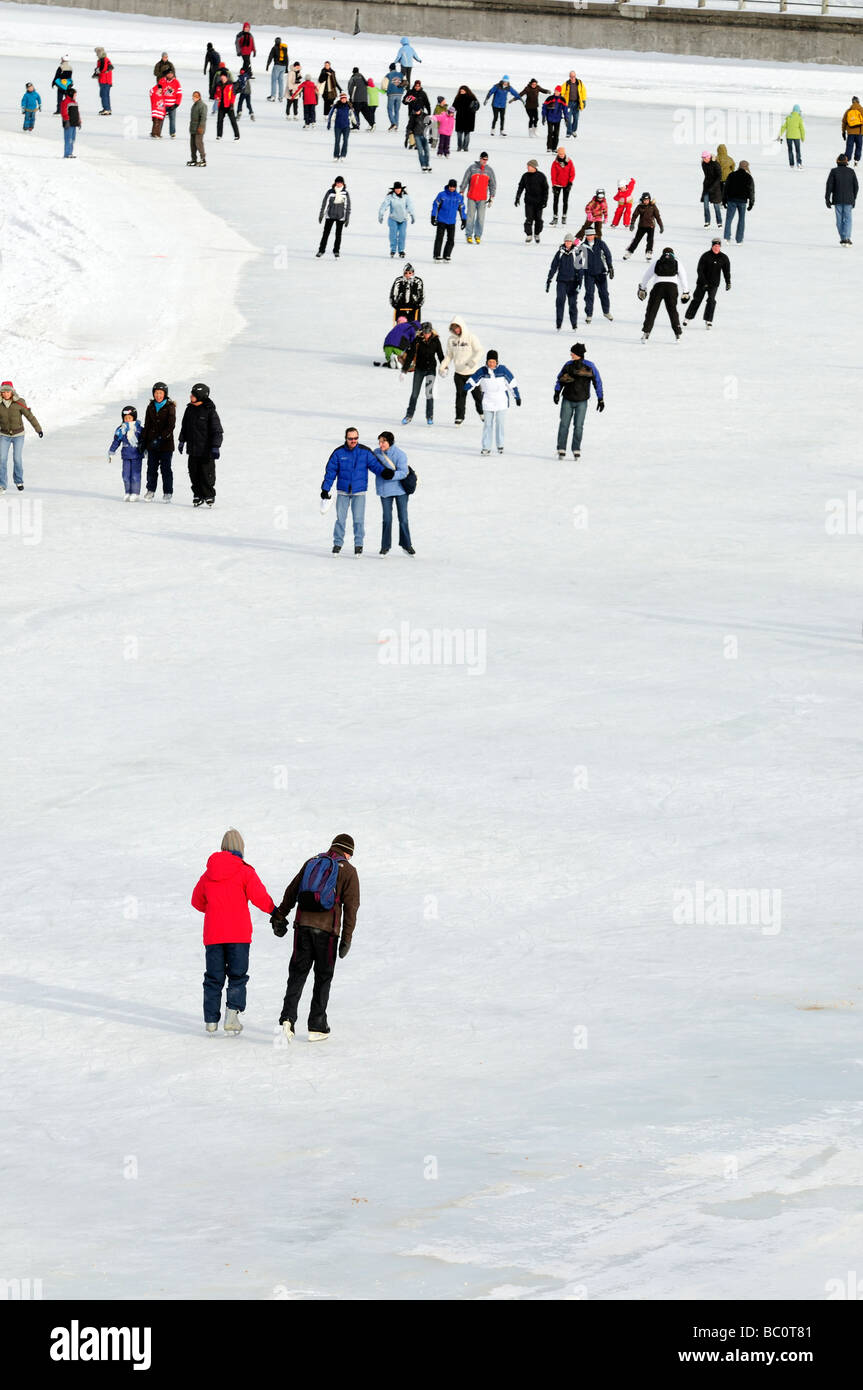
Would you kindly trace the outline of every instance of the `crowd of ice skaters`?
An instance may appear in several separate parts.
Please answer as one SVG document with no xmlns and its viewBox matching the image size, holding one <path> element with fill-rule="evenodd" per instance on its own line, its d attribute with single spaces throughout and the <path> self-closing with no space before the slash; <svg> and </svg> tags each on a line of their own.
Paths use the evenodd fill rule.
<svg viewBox="0 0 863 1390">
<path fill-rule="evenodd" d="M 389 133 L 403 130 L 405 148 L 415 150 L 421 172 L 432 172 L 432 157 L 450 159 L 453 134 L 458 152 L 468 151 L 481 106 L 491 105 L 490 138 L 505 138 L 509 106 L 521 106 L 531 138 L 545 127 L 548 175 L 532 156 L 513 193 L 515 207 L 523 209 L 525 243 L 540 243 L 550 202 L 550 228 L 567 227 L 577 170 L 562 140 L 576 140 L 587 99 L 586 87 L 573 69 L 559 85 L 545 88 L 533 77 L 519 90 L 506 74 L 481 98 L 463 83 L 451 103 L 441 94 L 433 104 L 413 71 L 423 60 L 405 36 L 380 83 L 354 67 L 343 83 L 328 60 L 313 79 L 277 36 L 267 54 L 268 102 L 285 103 L 285 117 L 313 130 L 320 110 L 334 137 L 333 160 L 344 163 L 353 131 L 375 132 L 378 108 L 386 106 Z M 641 341 L 647 343 L 663 306 L 676 341 L 702 308 L 705 329 L 713 325 L 718 290 L 731 288 L 731 265 L 722 243 L 743 243 L 747 216 L 755 204 L 755 182 L 747 160 L 735 164 L 724 144 L 701 154 L 701 200 L 705 231 L 715 224 L 717 232 L 697 263 L 692 293 L 685 266 L 669 244 L 654 252 L 656 231 L 666 235 L 660 208 L 649 190 L 636 193 L 636 178 L 621 179 L 611 198 L 598 186 L 555 250 L 547 271 L 546 292 L 555 291 L 555 327 L 577 330 L 580 297 L 585 326 L 591 325 L 597 300 L 604 318 L 612 321 L 610 284 L 615 273 L 608 228 L 628 234 L 624 262 L 643 244 L 647 265 L 636 292 L 646 304 Z M 390 289 L 393 325 L 384 340 L 382 365 L 411 376 L 411 393 L 401 426 L 410 426 L 421 398 L 427 426 L 433 425 L 436 381 L 452 372 L 455 426 L 463 425 L 468 395 L 482 423 L 480 454 L 504 453 L 507 410 L 523 403 L 514 372 L 493 348 L 486 350 L 460 317 L 451 319 L 445 344 L 423 313 L 424 284 L 407 262 Z M 333 553 L 341 552 L 349 512 L 356 555 L 363 552 L 365 499 L 371 473 L 382 505 L 381 555 L 391 549 L 392 507 L 396 508 L 401 549 L 412 555 L 407 502 L 418 480 L 390 431 L 380 434 L 376 450 L 362 445 L 354 429 L 327 462 L 321 490 L 322 511 L 337 493 Z M 146 467 L 146 500 L 155 500 L 160 479 L 164 501 L 172 501 L 175 406 L 160 381 L 140 422 L 134 406 L 125 407 L 109 450 L 122 459 L 125 501 L 139 498 Z M 208 42 L 203 65 L 207 98 L 195 89 L 189 112 L 190 166 L 204 167 L 207 114 L 217 113 L 217 141 L 227 119 L 237 140 L 243 108 L 254 121 L 251 91 L 258 46 L 247 22 L 235 36 L 232 65 Z M 499 183 L 485 149 L 458 179 L 450 177 L 430 202 L 433 261 L 450 262 L 460 228 L 467 245 L 480 246 Z M 192 388 L 176 447 L 187 450 L 193 505 L 211 507 L 215 500 L 215 467 L 222 441 L 222 425 L 203 382 Z M 601 374 L 578 341 L 554 381 L 553 400 L 560 407 L 557 456 L 580 458 L 585 417 L 592 392 L 600 412 L 605 404 Z M 856 168 L 863 152 L 863 108 L 855 95 L 840 122 L 846 146 L 826 180 L 825 203 L 834 209 L 840 245 L 851 246 L 852 213 L 858 190 Z M 151 138 L 174 137 L 183 90 L 170 56 L 164 51 L 154 66 L 150 92 Z M 318 216 L 321 233 L 316 255 L 339 257 L 351 216 L 351 199 L 344 176 L 338 173 L 323 197 Z M 392 259 L 405 259 L 408 229 L 419 211 L 404 182 L 395 179 L 377 209 Z M 15 486 L 22 490 L 23 420 L 35 421 L 19 396 L 0 391 L 0 491 L 6 490 L 6 457 L 12 445 Z M 64 55 L 53 78 L 64 135 L 64 157 L 72 158 L 81 120 L 71 64 Z M 797 104 L 781 124 L 791 170 L 801 169 L 806 126 Z M 114 67 L 104 49 L 98 47 L 92 77 L 98 82 L 101 116 L 110 116 Z M 25 131 L 32 130 L 42 101 L 30 82 L 22 101 Z M 677 303 L 688 306 L 681 321 Z"/>
</svg>

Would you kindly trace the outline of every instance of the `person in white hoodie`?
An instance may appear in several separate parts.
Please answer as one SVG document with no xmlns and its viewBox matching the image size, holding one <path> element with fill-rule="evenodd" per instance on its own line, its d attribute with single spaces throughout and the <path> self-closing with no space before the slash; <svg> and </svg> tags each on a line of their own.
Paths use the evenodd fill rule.
<svg viewBox="0 0 863 1390">
<path fill-rule="evenodd" d="M 450 330 L 446 345 L 446 353 L 437 373 L 444 378 L 452 365 L 455 385 L 455 425 L 460 427 L 464 422 L 467 397 L 465 386 L 469 378 L 483 363 L 483 349 L 478 339 L 469 331 L 463 319 L 454 317 L 450 324 Z M 483 419 L 483 396 L 478 386 L 472 392 L 477 414 Z"/>
<path fill-rule="evenodd" d="M 499 353 L 491 348 L 486 355 L 486 365 L 478 370 L 468 381 L 464 388 L 465 392 L 478 386 L 482 394 L 484 407 L 481 454 L 490 455 L 493 436 L 500 455 L 504 452 L 504 431 L 506 415 L 511 397 L 515 400 L 516 406 L 521 407 L 522 401 L 517 382 L 511 371 L 499 361 Z"/>
<path fill-rule="evenodd" d="M 681 303 L 687 303 L 690 297 L 685 269 L 678 260 L 672 248 L 666 246 L 661 254 L 653 259 L 644 274 L 637 293 L 640 300 L 648 299 L 641 340 L 647 343 L 661 303 L 665 304 L 671 325 L 677 340 L 682 337 L 682 329 L 677 309 L 678 291 L 681 291 Z"/>
</svg>

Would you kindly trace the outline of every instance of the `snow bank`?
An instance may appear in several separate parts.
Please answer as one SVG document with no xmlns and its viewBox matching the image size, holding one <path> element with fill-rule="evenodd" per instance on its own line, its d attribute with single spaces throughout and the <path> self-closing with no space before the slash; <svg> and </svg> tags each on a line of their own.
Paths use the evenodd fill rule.
<svg viewBox="0 0 863 1390">
<path fill-rule="evenodd" d="M 194 196 L 171 184 L 168 192 L 163 171 L 143 169 L 91 146 L 73 162 L 63 160 L 59 128 L 49 90 L 43 86 L 42 131 L 55 139 L 0 132 L 0 155 L 16 198 L 5 205 L 0 232 L 0 285 L 5 309 L 0 351 L 0 371 L 24 393 L 46 429 L 71 423 L 99 410 L 114 397 L 133 396 L 150 387 L 155 375 L 169 379 L 204 374 L 214 353 L 241 330 L 244 321 L 234 306 L 238 277 L 254 248 L 219 218 L 203 209 Z"/>
</svg>

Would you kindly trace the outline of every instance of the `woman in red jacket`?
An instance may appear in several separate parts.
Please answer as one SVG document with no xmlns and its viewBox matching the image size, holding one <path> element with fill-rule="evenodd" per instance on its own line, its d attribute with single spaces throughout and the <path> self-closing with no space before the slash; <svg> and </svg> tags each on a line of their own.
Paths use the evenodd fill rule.
<svg viewBox="0 0 863 1390">
<path fill-rule="evenodd" d="M 207 1033 L 217 1033 L 221 1009 L 221 996 L 227 974 L 228 982 L 224 1028 L 226 1033 L 237 1034 L 243 1030 L 237 1015 L 245 1010 L 252 925 L 248 902 L 270 915 L 274 909 L 274 903 L 252 867 L 243 861 L 244 841 L 237 830 L 229 829 L 222 838 L 221 851 L 210 855 L 205 872 L 196 885 L 191 900 L 192 906 L 204 914 L 203 938 L 206 958 L 206 971 L 203 983 L 204 1016 Z"/>
<path fill-rule="evenodd" d="M 568 205 L 571 190 L 575 177 L 575 168 L 564 147 L 560 146 L 556 152 L 556 156 L 551 165 L 551 182 L 553 202 L 553 214 L 551 225 L 556 225 L 558 221 L 558 208 L 561 191 L 563 196 L 562 217 L 562 224 L 566 224 Z"/>
</svg>

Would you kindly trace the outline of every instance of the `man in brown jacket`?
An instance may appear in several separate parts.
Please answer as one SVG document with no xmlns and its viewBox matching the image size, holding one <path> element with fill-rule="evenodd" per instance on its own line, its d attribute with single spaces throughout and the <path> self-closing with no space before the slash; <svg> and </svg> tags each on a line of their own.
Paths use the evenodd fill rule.
<svg viewBox="0 0 863 1390">
<path fill-rule="evenodd" d="M 287 932 L 287 917 L 293 906 L 297 907 L 294 925 L 294 942 L 280 1023 L 287 1042 L 292 1041 L 301 995 L 309 972 L 314 966 L 314 985 L 308 1023 L 310 1041 L 324 1041 L 330 1033 L 326 1012 L 337 952 L 340 959 L 349 951 L 360 901 L 359 877 L 350 862 L 354 851 L 354 840 L 348 833 L 335 836 L 329 850 L 306 861 L 287 888 L 282 901 L 272 914 L 271 921 L 275 935 L 282 938 Z M 335 870 L 335 883 L 328 882 Z M 334 905 L 327 905 L 334 892 Z"/>
<path fill-rule="evenodd" d="M 0 494 L 5 493 L 7 484 L 7 463 L 10 444 L 13 452 L 13 480 L 18 491 L 24 490 L 23 471 L 24 419 L 29 422 L 39 437 L 43 438 L 43 432 L 37 419 L 27 406 L 23 398 L 16 394 L 12 381 L 3 381 L 0 385 Z"/>
</svg>

